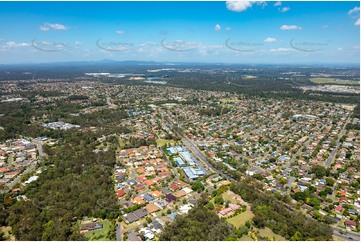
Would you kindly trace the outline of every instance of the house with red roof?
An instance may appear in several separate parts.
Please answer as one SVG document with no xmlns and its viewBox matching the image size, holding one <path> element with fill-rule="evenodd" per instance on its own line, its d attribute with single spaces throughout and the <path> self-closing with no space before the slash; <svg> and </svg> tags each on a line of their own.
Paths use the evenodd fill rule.
<svg viewBox="0 0 361 242">
<path fill-rule="evenodd" d="M 346 220 L 344 223 L 347 229 L 348 228 L 355 229 L 356 227 L 357 226 L 355 221 L 350 220 Z"/>
<path fill-rule="evenodd" d="M 116 194 L 117 198 L 119 198 L 125 195 L 127 193 L 123 190 L 117 190 Z"/>
</svg>

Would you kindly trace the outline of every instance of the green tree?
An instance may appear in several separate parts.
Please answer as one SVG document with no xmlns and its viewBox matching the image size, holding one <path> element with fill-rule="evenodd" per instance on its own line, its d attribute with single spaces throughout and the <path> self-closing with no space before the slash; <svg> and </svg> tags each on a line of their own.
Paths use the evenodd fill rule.
<svg viewBox="0 0 361 242">
<path fill-rule="evenodd" d="M 213 209 L 215 208 L 213 203 L 211 202 L 210 202 L 207 204 L 207 208 L 211 210 L 215 210 Z"/>
<path fill-rule="evenodd" d="M 216 196 L 214 200 L 215 204 L 223 204 L 224 202 L 224 200 L 222 196 L 220 195 L 218 196 Z"/>
<path fill-rule="evenodd" d="M 185 215 L 181 215 L 177 216 L 174 222 L 166 225 L 161 234 L 159 239 L 162 241 L 187 241 L 189 240 L 198 241 L 213 240 L 211 241 L 220 240 L 225 240 L 228 236 L 228 238 L 232 238 L 236 237 L 235 228 L 231 225 L 227 223 L 224 219 L 220 219 L 215 213 L 203 207 L 198 206 L 192 209 Z"/>
<path fill-rule="evenodd" d="M 197 180 L 197 181 L 193 183 L 191 187 L 192 189 L 193 190 L 198 192 L 198 193 L 202 192 L 205 188 L 203 184 L 202 185 L 201 181 Z"/>
<path fill-rule="evenodd" d="M 303 237 L 299 231 L 296 231 L 294 235 L 289 239 L 292 241 L 300 241 L 304 240 Z"/>
</svg>

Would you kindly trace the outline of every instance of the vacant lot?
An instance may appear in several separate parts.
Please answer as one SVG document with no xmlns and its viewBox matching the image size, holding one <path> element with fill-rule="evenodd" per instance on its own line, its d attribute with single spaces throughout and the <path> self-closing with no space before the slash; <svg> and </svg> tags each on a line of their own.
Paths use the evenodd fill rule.
<svg viewBox="0 0 361 242">
<path fill-rule="evenodd" d="M 166 144 L 173 144 L 176 142 L 173 140 L 159 139 L 157 139 L 156 142 L 158 146 L 164 146 Z"/>
<path fill-rule="evenodd" d="M 237 204 L 239 203 L 248 205 L 247 203 L 243 201 L 243 200 L 240 196 L 229 190 L 225 192 L 222 194 L 222 198 L 223 198 L 225 202 L 226 201 L 228 200 L 232 203 Z"/>
<path fill-rule="evenodd" d="M 286 239 L 280 235 L 275 234 L 272 230 L 266 227 L 266 228 L 261 229 L 257 229 L 260 233 L 261 236 L 271 238 L 275 237 L 275 240 L 278 241 L 286 241 Z"/>
<path fill-rule="evenodd" d="M 226 219 L 227 222 L 232 224 L 236 227 L 238 228 L 239 227 L 245 225 L 245 223 L 249 220 L 251 220 L 254 216 L 254 215 L 250 209 L 249 205 L 248 207 L 247 205 L 247 209 L 246 211 L 231 218 Z"/>
<path fill-rule="evenodd" d="M 344 80 L 332 78 L 310 78 L 310 81 L 317 84 L 331 84 L 348 85 L 359 85 L 359 82 L 355 81 L 348 80 Z"/>
</svg>

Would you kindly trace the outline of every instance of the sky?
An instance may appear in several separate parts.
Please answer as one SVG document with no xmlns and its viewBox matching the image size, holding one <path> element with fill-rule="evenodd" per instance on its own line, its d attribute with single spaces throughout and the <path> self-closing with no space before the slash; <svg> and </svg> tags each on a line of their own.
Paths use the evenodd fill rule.
<svg viewBox="0 0 361 242">
<path fill-rule="evenodd" d="M 94 61 L 107 59 L 123 61 L 128 60 L 170 62 L 244 63 L 265 63 L 269 64 L 306 63 L 359 63 L 360 55 L 360 3 L 356 1 L 304 2 L 222 1 L 224 2 L 0 2 L 0 64 L 61 62 L 66 61 Z"/>
</svg>

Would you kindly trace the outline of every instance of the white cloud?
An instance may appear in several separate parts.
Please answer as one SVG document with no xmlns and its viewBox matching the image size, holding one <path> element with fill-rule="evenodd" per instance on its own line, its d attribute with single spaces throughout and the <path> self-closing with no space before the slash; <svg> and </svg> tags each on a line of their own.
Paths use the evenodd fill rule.
<svg viewBox="0 0 361 242">
<path fill-rule="evenodd" d="M 7 48 L 13 48 L 22 47 L 26 47 L 30 46 L 30 43 L 17 43 L 13 41 L 10 41 L 6 43 L 4 47 Z"/>
<path fill-rule="evenodd" d="M 148 42 L 144 42 L 139 45 L 142 47 L 148 46 L 147 47 L 157 46 L 160 44 L 157 42 L 146 41 Z"/>
<path fill-rule="evenodd" d="M 264 42 L 272 43 L 277 42 L 277 39 L 269 37 L 265 39 Z"/>
<path fill-rule="evenodd" d="M 214 28 L 215 31 L 217 31 L 221 30 L 221 26 L 218 24 L 216 24 Z"/>
<path fill-rule="evenodd" d="M 278 10 L 281 12 L 286 12 L 290 10 L 290 8 L 288 7 L 282 7 L 284 8 Z"/>
<path fill-rule="evenodd" d="M 229 27 L 227 27 L 226 30 L 229 31 L 232 29 Z"/>
<path fill-rule="evenodd" d="M 121 30 L 117 30 L 116 33 L 120 35 L 126 34 L 125 33 L 125 32 Z"/>
<path fill-rule="evenodd" d="M 341 48 L 337 48 L 337 51 L 342 51 L 344 49 L 340 47 Z"/>
<path fill-rule="evenodd" d="M 226 5 L 227 9 L 232 10 L 230 11 L 240 12 L 244 11 L 248 8 L 252 6 L 252 5 L 256 3 L 260 5 L 265 6 L 267 3 L 263 1 L 226 1 Z"/>
<path fill-rule="evenodd" d="M 359 26 L 360 24 L 360 7 L 354 7 L 354 8 L 348 11 L 348 15 L 352 18 L 357 18 L 356 22 L 354 24 L 355 26 Z"/>
<path fill-rule="evenodd" d="M 65 26 L 61 24 L 55 24 L 45 23 L 44 25 L 39 27 L 40 30 L 42 31 L 57 30 L 68 30 L 68 27 Z"/>
<path fill-rule="evenodd" d="M 360 7 L 354 7 L 354 8 L 348 11 L 348 15 L 353 16 L 353 15 L 357 15 L 358 13 L 359 11 L 360 13 Z"/>
<path fill-rule="evenodd" d="M 83 43 L 79 41 L 76 41 L 75 44 L 78 45 L 82 45 Z"/>
<path fill-rule="evenodd" d="M 360 24 L 360 17 L 354 24 L 355 26 L 359 26 Z"/>
<path fill-rule="evenodd" d="M 294 51 L 294 49 L 290 48 L 273 48 L 275 49 L 270 49 L 271 52 L 287 52 Z"/>
<path fill-rule="evenodd" d="M 277 1 L 274 5 L 275 6 L 281 6 L 282 2 L 281 4 L 281 1 Z"/>
<path fill-rule="evenodd" d="M 282 30 L 301 30 L 302 28 L 298 26 L 294 25 L 283 25 L 279 28 Z"/>
</svg>

